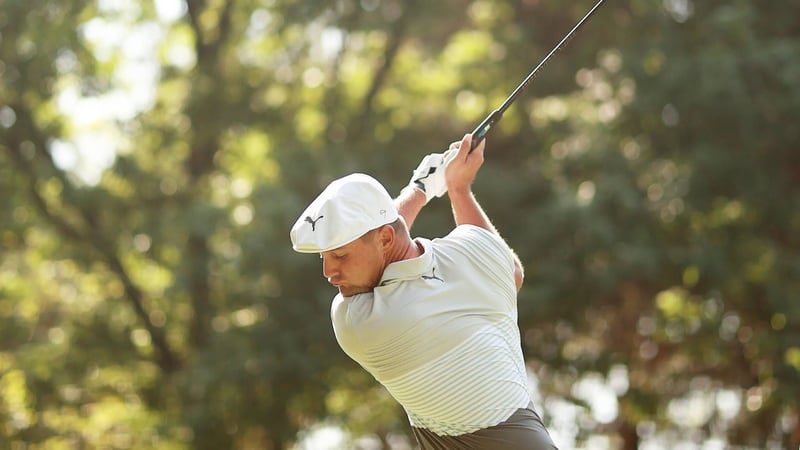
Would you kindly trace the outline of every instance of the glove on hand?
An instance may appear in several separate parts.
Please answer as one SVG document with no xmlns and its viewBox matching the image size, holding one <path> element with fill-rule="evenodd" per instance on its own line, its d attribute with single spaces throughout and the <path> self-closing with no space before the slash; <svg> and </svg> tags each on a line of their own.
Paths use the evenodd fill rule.
<svg viewBox="0 0 800 450">
<path fill-rule="evenodd" d="M 422 192 L 426 195 L 426 203 L 435 197 L 441 197 L 447 192 L 447 188 L 445 178 L 445 169 L 447 165 L 457 154 L 457 150 L 449 150 L 443 153 L 436 153 L 430 154 L 424 157 L 419 165 L 413 172 L 409 185 Z"/>
</svg>

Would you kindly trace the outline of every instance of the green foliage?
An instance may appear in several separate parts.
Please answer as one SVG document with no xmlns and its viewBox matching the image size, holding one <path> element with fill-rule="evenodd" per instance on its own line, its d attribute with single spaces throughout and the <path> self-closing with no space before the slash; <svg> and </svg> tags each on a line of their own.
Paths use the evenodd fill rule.
<svg viewBox="0 0 800 450">
<path fill-rule="evenodd" d="M 144 2 L 6 0 L 0 3 L 0 308 L 0 443 L 15 448 L 279 449 L 291 447 L 318 423 L 337 424 L 355 437 L 371 435 L 384 444 L 409 431 L 402 409 L 360 368 L 338 350 L 329 321 L 330 289 L 315 258 L 292 252 L 287 233 L 296 216 L 329 180 L 352 171 L 370 172 L 397 193 L 423 155 L 446 148 L 495 108 L 592 5 L 549 1 L 456 2 L 342 1 L 337 3 L 272 1 Z M 800 73 L 796 2 L 638 1 L 605 4 L 525 91 L 488 138 L 487 162 L 475 184 L 476 195 L 526 266 L 526 282 L 518 298 L 524 350 L 542 398 L 538 405 L 563 447 L 592 447 L 599 436 L 626 450 L 645 442 L 700 442 L 711 439 L 749 448 L 797 448 L 800 443 L 800 170 L 800 92 L 795 86 Z M 445 199 L 429 204 L 414 226 L 416 235 L 433 237 L 447 233 L 453 222 Z M 573 417 L 569 427 L 558 428 L 562 417 Z M 598 406 L 617 405 L 611 415 Z"/>
</svg>

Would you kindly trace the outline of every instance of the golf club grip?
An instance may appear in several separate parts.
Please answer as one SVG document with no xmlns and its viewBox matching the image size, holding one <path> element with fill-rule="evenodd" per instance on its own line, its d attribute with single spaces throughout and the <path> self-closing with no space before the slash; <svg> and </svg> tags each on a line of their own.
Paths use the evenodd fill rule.
<svg viewBox="0 0 800 450">
<path fill-rule="evenodd" d="M 499 110 L 495 110 L 485 118 L 472 132 L 472 140 L 469 152 L 470 153 L 480 144 L 493 126 L 497 122 L 502 118 L 502 112 Z"/>
</svg>

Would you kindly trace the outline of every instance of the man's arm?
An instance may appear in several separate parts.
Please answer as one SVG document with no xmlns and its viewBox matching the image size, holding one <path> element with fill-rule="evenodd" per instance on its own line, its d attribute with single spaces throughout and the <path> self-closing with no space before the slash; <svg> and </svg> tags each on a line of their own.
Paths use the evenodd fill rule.
<svg viewBox="0 0 800 450">
<path fill-rule="evenodd" d="M 405 186 L 394 201 L 395 205 L 400 215 L 404 219 L 409 230 L 410 230 L 417 216 L 426 203 L 426 195 L 420 191 L 410 186 Z"/>
<path fill-rule="evenodd" d="M 457 225 L 470 224 L 483 228 L 499 236 L 500 235 L 472 193 L 471 186 L 474 179 L 484 160 L 485 140 L 475 150 L 470 153 L 471 135 L 466 134 L 461 142 L 452 143 L 450 148 L 458 148 L 458 155 L 447 165 L 445 173 L 448 193 L 453 211 L 454 219 Z M 515 268 L 514 275 L 517 291 L 521 288 L 524 277 L 524 270 L 517 254 L 511 250 Z"/>
</svg>

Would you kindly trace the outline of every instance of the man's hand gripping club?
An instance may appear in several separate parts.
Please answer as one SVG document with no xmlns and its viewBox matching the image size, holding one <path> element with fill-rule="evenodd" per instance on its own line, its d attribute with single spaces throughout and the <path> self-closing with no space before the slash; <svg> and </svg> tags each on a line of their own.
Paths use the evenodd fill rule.
<svg viewBox="0 0 800 450">
<path fill-rule="evenodd" d="M 414 170 L 409 183 L 395 200 L 396 207 L 410 230 L 421 209 L 433 198 L 442 196 L 449 191 L 452 203 L 454 194 L 458 197 L 466 193 L 471 199 L 470 185 L 483 162 L 484 141 L 470 154 L 471 135 L 467 134 L 462 140 L 451 143 L 447 151 L 425 156 L 418 167 Z M 455 203 L 461 203 L 457 198 Z M 450 165 L 455 165 L 451 170 Z"/>
<path fill-rule="evenodd" d="M 482 140 L 476 148 L 471 151 L 472 135 L 466 134 L 461 141 L 451 143 L 449 149 L 445 154 L 452 152 L 455 154 L 449 160 L 445 168 L 445 178 L 446 188 L 450 195 L 452 202 L 454 193 L 461 194 L 471 191 L 471 186 L 476 176 L 484 161 L 484 156 L 485 140 Z"/>
<path fill-rule="evenodd" d="M 417 168 L 413 172 L 409 184 L 413 188 L 425 194 L 426 199 L 426 203 L 434 198 L 443 196 L 447 191 L 447 187 L 445 177 L 445 169 L 449 162 L 455 157 L 456 154 L 451 143 L 450 149 L 442 153 L 433 153 L 424 157 Z"/>
<path fill-rule="evenodd" d="M 417 168 L 413 171 L 409 186 L 425 194 L 427 204 L 432 198 L 444 196 L 451 184 L 458 188 L 469 188 L 483 162 L 483 149 L 485 144 L 483 140 L 477 149 L 479 154 L 473 157 L 469 150 L 471 142 L 471 137 L 468 133 L 462 140 L 451 143 L 447 151 L 440 153 L 433 153 L 425 156 Z M 448 181 L 446 174 L 450 163 L 459 157 L 458 167 L 451 169 L 453 181 Z"/>
</svg>

